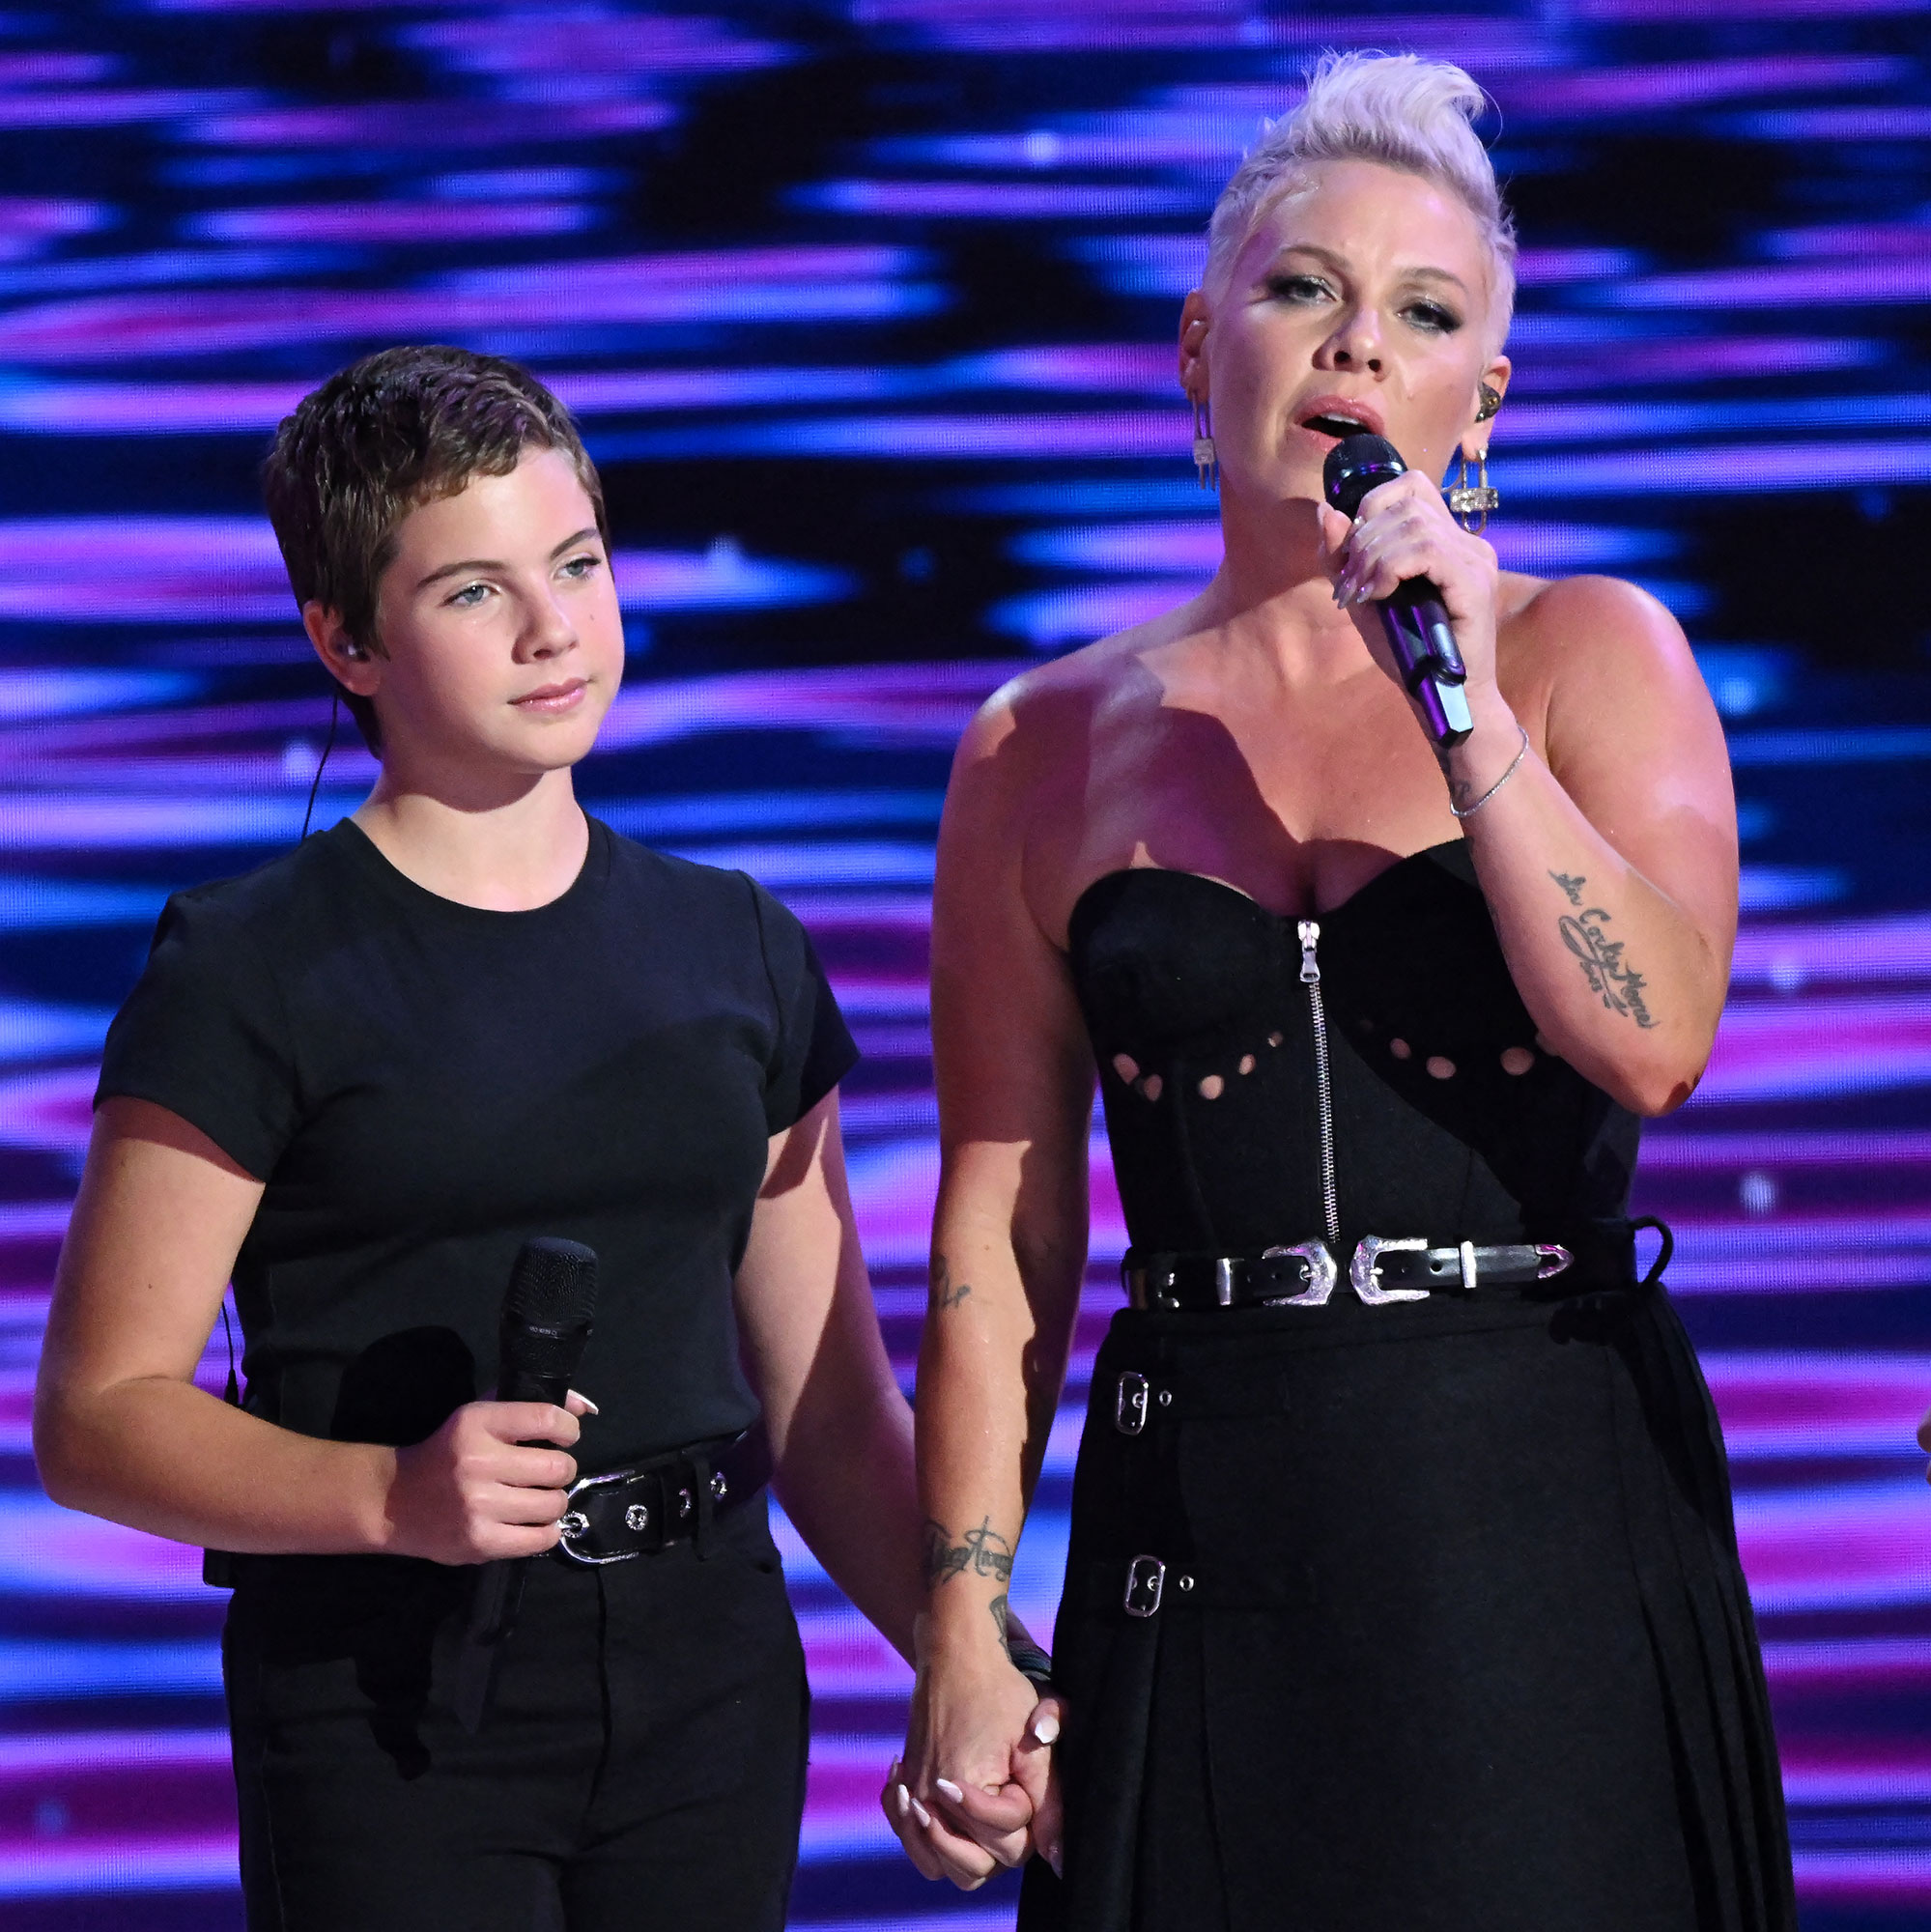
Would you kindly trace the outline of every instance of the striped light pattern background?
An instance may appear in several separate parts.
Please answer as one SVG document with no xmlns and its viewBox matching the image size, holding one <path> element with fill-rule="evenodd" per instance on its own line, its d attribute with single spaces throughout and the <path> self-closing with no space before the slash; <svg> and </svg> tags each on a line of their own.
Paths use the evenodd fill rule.
<svg viewBox="0 0 1931 1932">
<path fill-rule="evenodd" d="M 107 0 L 93 8 L 0 8 L 0 1924 L 207 1931 L 240 1925 L 215 1640 L 222 1607 L 187 1551 L 52 1508 L 34 1482 L 27 1407 L 46 1293 L 86 1131 L 97 1047 L 168 890 L 260 864 L 296 838 L 329 721 L 253 490 L 264 435 L 308 384 L 359 352 L 403 339 L 452 340 L 527 358 L 579 412 L 611 489 L 632 670 L 584 788 L 617 829 L 766 880 L 815 930 L 867 1057 L 846 1091 L 855 1184 L 889 1342 L 909 1383 L 935 1166 L 924 984 L 932 840 L 951 742 L 1007 673 L 1186 596 L 1214 566 L 1217 529 L 1188 469 L 1171 338 L 1214 187 L 1322 46 L 1404 47 L 1464 61 L 1491 90 L 1525 240 L 1515 387 L 1495 436 L 1507 565 L 1636 578 L 1688 625 L 1730 733 L 1744 814 L 1746 921 L 1717 1061 L 1692 1105 L 1650 1134 L 1639 1192 L 1680 1238 L 1673 1277 L 1723 1410 L 1779 1719 L 1806 1925 L 1815 1932 L 1917 1925 L 1931 1908 L 1931 1505 L 1911 1434 L 1931 1394 L 1931 635 L 1917 579 L 1931 552 L 1931 11 L 1922 0 L 1565 0 L 1324 13 L 1255 0 L 778 0 L 655 11 L 643 0 Z M 961 1898 L 921 1883 L 887 1839 L 872 1799 L 899 1736 L 907 1676 L 785 1533 L 817 1693 L 811 1798 L 793 1919 L 806 1927 L 1009 1923 L 1010 1886 Z M 1050 1626 L 1076 1420 L 1123 1232 L 1097 1143 L 1093 1275 L 1072 1378 L 1014 1592 L 1039 1628 Z M 353 809 L 374 767 L 338 742 L 319 791 L 324 823 Z"/>
</svg>

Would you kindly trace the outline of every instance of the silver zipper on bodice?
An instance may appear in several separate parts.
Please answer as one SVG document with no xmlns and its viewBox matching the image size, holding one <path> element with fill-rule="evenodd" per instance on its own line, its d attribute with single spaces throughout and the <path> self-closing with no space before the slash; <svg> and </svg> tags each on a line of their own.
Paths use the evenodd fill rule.
<svg viewBox="0 0 1931 1932">
<path fill-rule="evenodd" d="M 1298 921 L 1298 936 L 1302 952 L 1300 980 L 1307 989 L 1312 1028 L 1320 1118 L 1321 1188 L 1326 1239 L 1331 1250 L 1339 1247 L 1340 1236 L 1330 1066 L 1320 969 L 1317 952 L 1320 935 L 1319 922 L 1309 920 Z"/>
</svg>

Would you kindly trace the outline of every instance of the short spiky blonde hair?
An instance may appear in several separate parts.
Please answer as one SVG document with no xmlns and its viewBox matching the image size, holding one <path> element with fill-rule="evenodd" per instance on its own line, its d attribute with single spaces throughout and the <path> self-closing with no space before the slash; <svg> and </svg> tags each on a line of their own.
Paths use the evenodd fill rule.
<svg viewBox="0 0 1931 1932">
<path fill-rule="evenodd" d="M 1517 244 L 1512 217 L 1502 199 L 1490 156 L 1471 125 L 1489 103 L 1484 91 L 1459 67 L 1411 55 L 1327 54 L 1311 72 L 1305 99 L 1290 114 L 1268 125 L 1220 195 L 1208 226 L 1208 259 L 1203 286 L 1218 288 L 1256 225 L 1275 200 L 1296 183 L 1309 163 L 1349 159 L 1371 161 L 1426 179 L 1454 194 L 1473 214 L 1491 252 L 1498 349 L 1513 310 Z"/>
</svg>

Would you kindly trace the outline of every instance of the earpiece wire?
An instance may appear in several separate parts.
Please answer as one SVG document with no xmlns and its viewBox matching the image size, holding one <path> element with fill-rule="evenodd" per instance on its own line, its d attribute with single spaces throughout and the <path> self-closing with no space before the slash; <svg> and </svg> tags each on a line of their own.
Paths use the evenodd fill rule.
<svg viewBox="0 0 1931 1932">
<path fill-rule="evenodd" d="M 306 838 L 324 770 L 336 738 L 340 709 L 339 688 L 331 696 L 331 708 L 329 724 L 323 751 L 314 774 L 304 812 L 300 839 Z"/>
</svg>

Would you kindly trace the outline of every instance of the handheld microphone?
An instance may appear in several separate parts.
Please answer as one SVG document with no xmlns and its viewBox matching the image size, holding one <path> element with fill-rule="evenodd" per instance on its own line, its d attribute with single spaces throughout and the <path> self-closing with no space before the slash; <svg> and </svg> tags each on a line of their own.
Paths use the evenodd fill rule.
<svg viewBox="0 0 1931 1932">
<path fill-rule="evenodd" d="M 597 1256 L 589 1247 L 559 1237 L 538 1236 L 525 1241 L 514 1264 L 500 1320 L 497 1400 L 564 1404 L 590 1331 L 597 1288 Z"/>
<path fill-rule="evenodd" d="M 563 1405 L 589 1335 L 597 1290 L 597 1256 L 589 1247 L 559 1237 L 538 1236 L 525 1240 L 513 1266 L 500 1319 L 497 1400 Z M 496 1560 L 479 1568 L 456 1675 L 455 1703 L 458 1717 L 469 1733 L 477 1731 L 486 1711 L 497 1648 L 513 1627 L 521 1604 L 527 1558 Z"/>
<path fill-rule="evenodd" d="M 1425 576 L 1404 580 L 1390 596 L 1377 604 L 1387 640 L 1406 690 L 1419 701 L 1433 737 L 1438 746 L 1451 747 L 1467 738 L 1473 724 L 1462 687 L 1466 674 L 1436 585 Z M 1379 484 L 1406 473 L 1407 467 L 1392 443 L 1378 436 L 1363 433 L 1345 438 L 1326 455 L 1322 486 L 1329 504 L 1352 520 L 1365 495 Z"/>
</svg>

